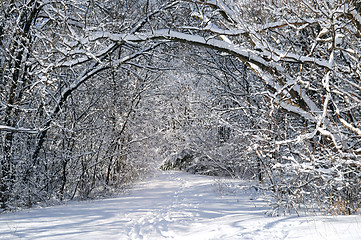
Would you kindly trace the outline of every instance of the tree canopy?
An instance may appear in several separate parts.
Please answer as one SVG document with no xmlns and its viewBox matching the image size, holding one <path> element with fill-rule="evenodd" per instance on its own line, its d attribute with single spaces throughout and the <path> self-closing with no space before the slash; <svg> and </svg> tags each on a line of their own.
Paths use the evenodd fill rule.
<svg viewBox="0 0 361 240">
<path fill-rule="evenodd" d="M 216 165 L 233 176 L 255 179 L 274 195 L 275 210 L 297 210 L 301 206 L 323 210 L 338 214 L 351 214 L 359 212 L 360 202 L 361 111 L 360 57 L 361 19 L 360 2 L 353 0 L 259 0 L 255 1 L 211 0 L 180 0 L 176 1 L 156 0 L 93 1 L 33 0 L 10 0 L 0 3 L 0 118 L 1 152 L 0 167 L 0 207 L 4 210 L 41 203 L 76 198 L 86 198 L 108 193 L 140 177 L 153 167 L 159 165 L 157 160 L 188 148 L 206 155 L 209 165 Z"/>
</svg>

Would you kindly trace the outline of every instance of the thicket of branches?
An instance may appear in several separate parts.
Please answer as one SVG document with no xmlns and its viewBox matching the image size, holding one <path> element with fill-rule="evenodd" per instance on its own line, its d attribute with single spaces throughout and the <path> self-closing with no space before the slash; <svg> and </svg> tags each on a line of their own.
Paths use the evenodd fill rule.
<svg viewBox="0 0 361 240">
<path fill-rule="evenodd" d="M 273 194 L 276 210 L 296 210 L 304 207 L 339 214 L 356 214 L 360 207 L 361 104 L 360 65 L 361 10 L 359 1 L 345 0 L 319 1 L 308 0 L 248 1 L 214 0 L 200 1 L 187 0 L 173 1 L 54 1 L 36 0 L 20 1 L 13 0 L 0 3 L 0 132 L 1 136 L 0 183 L 0 208 L 6 210 L 20 206 L 31 206 L 35 203 L 93 196 L 130 182 L 151 168 L 156 159 L 188 147 L 204 153 L 217 165 L 232 166 L 232 175 L 257 179 Z"/>
<path fill-rule="evenodd" d="M 0 74 L 0 124 L 1 128 L 0 171 L 0 207 L 4 210 L 46 202 L 77 198 L 86 198 L 107 193 L 139 177 L 150 168 L 142 158 L 146 149 L 144 144 L 143 154 L 138 156 L 140 141 L 155 134 L 155 130 L 143 128 L 147 123 L 140 117 L 144 108 L 140 109 L 146 90 L 158 82 L 160 68 L 167 69 L 167 60 L 160 55 L 154 56 L 149 52 L 162 44 L 152 42 L 139 44 L 104 39 L 92 40 L 98 30 L 135 34 L 146 24 L 147 15 L 157 15 L 163 7 L 159 5 L 154 10 L 146 9 L 142 2 L 94 1 L 6 1 L 1 3 L 0 48 L 1 69 Z"/>
<path fill-rule="evenodd" d="M 360 67 L 359 63 L 360 23 L 360 3 L 356 1 L 298 1 L 248 1 L 240 3 L 228 1 L 215 1 L 193 2 L 194 10 L 192 14 L 200 19 L 198 24 L 166 33 L 158 31 L 163 37 L 200 45 L 233 56 L 229 62 L 217 57 L 212 62 L 223 75 L 216 75 L 223 87 L 223 94 L 219 107 L 222 121 L 233 131 L 233 147 L 237 153 L 242 153 L 238 159 L 243 168 L 251 169 L 255 177 L 266 184 L 274 195 L 276 209 L 295 210 L 304 207 L 330 212 L 336 214 L 351 214 L 359 212 L 360 202 L 360 99 Z M 189 31 L 181 31 L 185 28 Z"/>
</svg>

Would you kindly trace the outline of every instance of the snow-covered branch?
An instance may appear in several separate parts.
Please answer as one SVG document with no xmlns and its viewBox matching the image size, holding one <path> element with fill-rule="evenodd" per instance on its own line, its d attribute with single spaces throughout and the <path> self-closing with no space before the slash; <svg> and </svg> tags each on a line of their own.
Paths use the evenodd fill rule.
<svg viewBox="0 0 361 240">
<path fill-rule="evenodd" d="M 16 128 L 8 126 L 0 125 L 0 133 L 1 131 L 8 132 L 19 133 L 36 134 L 40 131 L 35 129 L 21 128 Z"/>
</svg>

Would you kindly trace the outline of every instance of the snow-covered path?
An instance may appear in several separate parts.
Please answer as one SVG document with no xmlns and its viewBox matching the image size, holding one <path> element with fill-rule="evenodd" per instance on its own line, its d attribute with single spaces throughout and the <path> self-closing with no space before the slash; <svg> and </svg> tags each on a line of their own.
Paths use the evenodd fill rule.
<svg viewBox="0 0 361 240">
<path fill-rule="evenodd" d="M 109 199 L 85 202 L 74 202 L 61 206 L 33 209 L 25 211 L 0 215 L 0 239 L 143 239 L 193 239 L 198 240 L 205 239 L 255 239 L 259 240 L 284 239 L 361 239 L 361 216 L 333 217 L 298 217 L 294 216 L 282 217 L 268 217 L 264 215 L 264 203 L 260 200 L 250 200 L 250 191 L 232 196 L 221 196 L 216 190 L 214 179 L 206 176 L 199 176 L 178 172 L 159 172 L 157 175 L 136 185 L 128 194 Z"/>
</svg>

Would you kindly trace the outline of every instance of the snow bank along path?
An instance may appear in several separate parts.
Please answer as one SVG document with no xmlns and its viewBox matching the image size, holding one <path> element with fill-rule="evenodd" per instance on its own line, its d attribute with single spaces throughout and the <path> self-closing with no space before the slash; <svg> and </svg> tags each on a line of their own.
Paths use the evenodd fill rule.
<svg viewBox="0 0 361 240">
<path fill-rule="evenodd" d="M 251 200 L 250 191 L 246 190 L 241 194 L 221 196 L 212 177 L 192 175 L 180 172 L 160 172 L 153 177 L 138 184 L 128 193 L 115 198 L 84 202 L 73 202 L 60 206 L 27 210 L 15 213 L 0 214 L 0 239 L 121 239 L 192 239 L 196 240 L 225 239 L 245 240 L 250 239 L 260 240 L 265 239 L 338 239 L 361 239 L 361 216 L 331 217 L 298 217 L 294 216 L 278 217 L 268 217 L 264 215 L 266 203 L 261 200 Z"/>
</svg>

